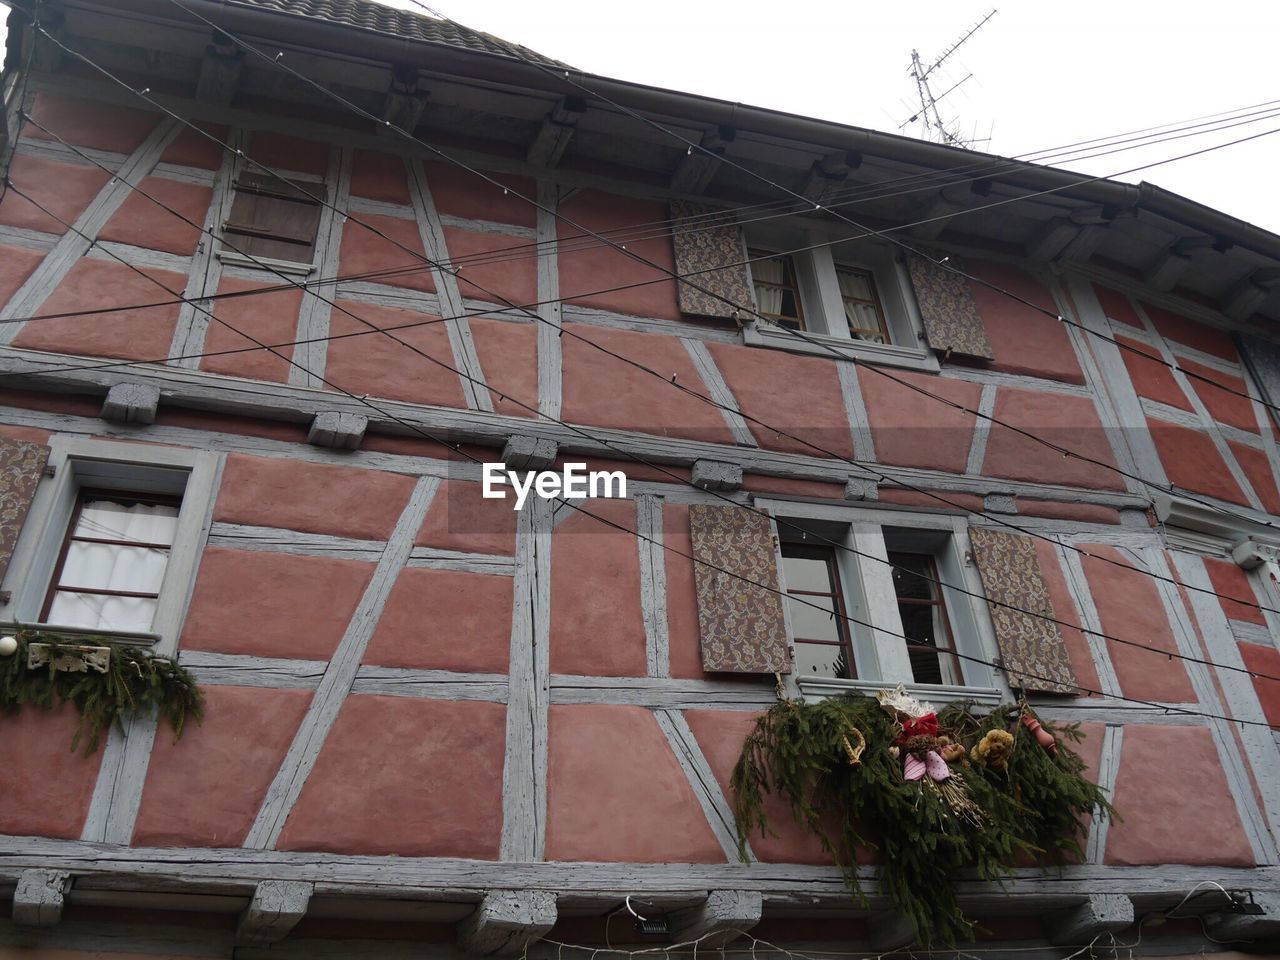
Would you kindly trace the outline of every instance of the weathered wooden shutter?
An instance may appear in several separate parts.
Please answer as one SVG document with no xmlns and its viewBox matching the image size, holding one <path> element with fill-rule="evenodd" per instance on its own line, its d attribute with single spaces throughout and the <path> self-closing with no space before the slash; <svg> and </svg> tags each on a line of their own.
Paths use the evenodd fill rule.
<svg viewBox="0 0 1280 960">
<path fill-rule="evenodd" d="M 708 317 L 749 319 L 751 310 L 755 310 L 755 300 L 748 267 L 744 262 L 746 249 L 741 227 L 735 223 L 722 223 L 708 227 L 705 221 L 687 223 L 687 218 L 726 212 L 717 208 L 684 201 L 673 201 L 669 207 L 672 220 L 676 272 L 710 293 L 683 282 L 678 283 L 679 308 L 683 313 Z M 735 304 L 746 309 L 737 310 Z"/>
<path fill-rule="evenodd" d="M 970 527 L 970 541 L 987 598 L 1004 668 L 1013 687 L 1035 692 L 1074 694 L 1078 688 L 1064 639 L 1057 623 L 1044 617 L 1057 618 L 1041 569 L 1032 537 L 983 528 Z M 1024 613 L 1010 606 L 1031 612 Z"/>
<path fill-rule="evenodd" d="M 704 670 L 755 673 L 790 672 L 791 665 L 781 596 L 772 527 L 766 516 L 736 507 L 694 505 L 689 508 L 693 558 L 704 562 L 694 564 L 703 665 Z"/>
<path fill-rule="evenodd" d="M 312 261 L 322 209 L 321 201 L 328 201 L 325 185 L 308 183 L 303 189 L 266 174 L 245 173 L 238 179 L 230 217 L 224 226 L 231 248 L 246 255 L 298 262 Z"/>
<path fill-rule="evenodd" d="M 908 254 L 908 266 L 929 346 L 933 349 L 957 355 L 991 360 L 993 356 L 981 317 L 965 277 L 941 266 L 932 260 L 913 254 Z"/>
<path fill-rule="evenodd" d="M 40 444 L 0 438 L 0 580 L 6 572 L 40 480 L 43 475 L 50 451 L 48 447 Z"/>
<path fill-rule="evenodd" d="M 1258 386 L 1264 401 L 1272 407 L 1271 414 L 1274 421 L 1280 424 L 1280 413 L 1275 408 L 1280 407 L 1280 344 L 1251 335 L 1236 333 L 1235 338 L 1237 347 L 1247 367 Z"/>
</svg>

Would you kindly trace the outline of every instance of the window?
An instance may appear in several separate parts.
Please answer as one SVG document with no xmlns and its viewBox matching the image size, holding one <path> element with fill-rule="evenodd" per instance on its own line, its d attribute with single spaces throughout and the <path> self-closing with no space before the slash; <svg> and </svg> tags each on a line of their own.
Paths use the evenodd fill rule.
<svg viewBox="0 0 1280 960">
<path fill-rule="evenodd" d="M 955 654 L 954 645 L 935 560 L 931 555 L 894 552 L 888 552 L 896 598 L 915 683 L 963 685 L 963 673 L 959 659 Z"/>
<path fill-rule="evenodd" d="M 295 184 L 269 174 L 243 172 L 236 182 L 231 214 L 223 226 L 224 253 L 237 261 L 252 264 L 254 257 L 272 262 L 312 265 L 323 206 L 327 199 L 326 189 L 323 183 L 309 182 Z"/>
<path fill-rule="evenodd" d="M 874 275 L 871 271 L 852 267 L 836 265 L 836 273 L 844 309 L 844 316 L 851 337 L 856 340 L 863 340 L 882 344 L 889 343 L 890 339 L 876 287 Z"/>
<path fill-rule="evenodd" d="M 750 252 L 752 280 L 760 313 L 780 324 L 798 330 L 806 328 L 795 261 L 791 255 L 774 255 L 763 251 L 755 250 Z"/>
<path fill-rule="evenodd" d="M 795 640 L 795 671 L 810 676 L 855 677 L 853 652 L 849 642 L 848 627 L 834 548 L 784 542 L 781 549 L 784 582 L 789 599 L 789 614 Z"/>
<path fill-rule="evenodd" d="M 40 619 L 59 626 L 146 633 L 151 630 L 177 526 L 180 499 L 81 488 Z"/>
</svg>

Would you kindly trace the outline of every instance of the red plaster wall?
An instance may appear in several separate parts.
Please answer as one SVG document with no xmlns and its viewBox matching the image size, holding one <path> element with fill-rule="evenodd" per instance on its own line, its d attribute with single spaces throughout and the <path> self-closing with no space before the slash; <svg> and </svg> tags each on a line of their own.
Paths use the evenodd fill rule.
<svg viewBox="0 0 1280 960">
<path fill-rule="evenodd" d="M 214 431 L 300 443 L 307 442 L 308 426 L 303 424 L 264 420 L 248 417 L 231 416 L 208 412 L 161 406 L 157 412 L 156 425 L 175 426 L 198 430 Z"/>
<path fill-rule="evenodd" d="M 1121 522 L 1119 511 L 1112 508 L 1091 504 L 1071 503 L 1023 498 L 1019 497 L 1016 502 L 1018 514 L 1093 523 L 1117 524 Z"/>
<path fill-rule="evenodd" d="M 1239 647 L 1245 668 L 1258 675 L 1253 680 L 1254 687 L 1264 712 L 1267 723 L 1280 727 L 1280 681 L 1264 678 L 1271 677 L 1280 677 L 1280 652 L 1274 648 L 1241 641 Z"/>
<path fill-rule="evenodd" d="M 366 395 L 415 403 L 457 407 L 465 406 L 458 370 L 445 327 L 435 316 L 419 312 L 350 301 L 342 303 L 349 314 L 335 310 L 330 317 L 330 336 L 340 337 L 329 342 L 325 379 L 336 388 L 361 396 Z M 373 328 L 390 330 L 390 335 L 375 332 Z"/>
<path fill-rule="evenodd" d="M 407 175 L 402 157 L 396 155 L 360 149 L 354 151 L 350 188 L 352 195 L 390 203 L 411 204 L 411 199 L 407 183 Z"/>
<path fill-rule="evenodd" d="M 752 730 L 759 714 L 741 711 L 687 710 L 684 715 L 725 796 L 731 796 L 730 779 L 743 743 Z M 771 793 L 765 798 L 764 811 L 774 836 L 752 835 L 749 840 L 753 852 L 762 862 L 812 864 L 823 865 L 832 863 L 832 859 L 824 851 L 818 838 L 796 824 L 786 801 Z"/>
<path fill-rule="evenodd" d="M 371 214 L 360 214 L 358 218 L 348 218 L 343 228 L 339 256 L 339 274 L 347 278 L 361 277 L 369 273 L 403 269 L 405 272 L 390 276 L 371 277 L 367 281 L 430 292 L 435 290 L 431 269 L 427 261 L 416 221 Z"/>
<path fill-rule="evenodd" d="M 1265 510 L 1272 515 L 1280 514 L 1280 492 L 1277 488 L 1276 477 L 1265 452 L 1254 447 L 1231 441 L 1226 442 L 1250 485 L 1258 496 Z"/>
<path fill-rule="evenodd" d="M 859 381 L 872 431 L 877 460 L 889 464 L 931 468 L 957 473 L 965 472 L 976 417 L 918 392 L 923 390 L 972 409 L 978 407 L 982 388 L 977 384 L 928 376 L 897 370 L 889 371 L 894 380 L 865 368 L 859 374 Z"/>
<path fill-rule="evenodd" d="M 38 350 L 138 360 L 158 360 L 169 354 L 178 313 L 177 304 L 167 306 L 125 310 L 88 317 L 68 317 L 28 323 L 13 341 L 15 346 Z M 187 280 L 182 274 L 146 267 L 143 276 L 119 262 L 83 258 L 76 263 L 52 294 L 39 309 L 40 313 L 70 312 L 169 300 L 182 295 Z"/>
<path fill-rule="evenodd" d="M 483 373 L 483 380 L 493 388 L 490 392 L 496 412 L 503 415 L 534 417 L 538 408 L 537 324 L 473 317 L 468 321 Z"/>
<path fill-rule="evenodd" d="M 1193 410 L 1192 405 L 1174 377 L 1172 372 L 1163 362 L 1158 350 L 1154 347 L 1131 338 L 1116 336 L 1117 342 L 1122 345 L 1120 352 L 1136 392 L 1141 396 L 1185 410 Z"/>
<path fill-rule="evenodd" d="M 817 481 L 788 479 L 754 474 L 745 474 L 743 480 L 743 489 L 754 492 L 779 494 L 831 499 L 843 499 L 844 489 L 842 484 Z"/>
<path fill-rule="evenodd" d="M 1267 621 L 1258 606 L 1259 602 L 1245 572 L 1232 562 L 1206 557 L 1204 563 L 1213 591 L 1218 594 L 1224 612 L 1229 619 L 1264 625 Z"/>
<path fill-rule="evenodd" d="M 139 146 L 161 118 L 159 114 L 92 100 L 71 97 L 40 90 L 30 111 L 34 120 L 62 139 L 75 145 L 128 154 Z M 55 138 L 29 122 L 23 130 L 23 136 L 46 140 Z"/>
<path fill-rule="evenodd" d="M 138 186 L 155 201 L 139 192 L 131 192 L 97 235 L 99 239 L 124 243 L 185 256 L 193 254 L 202 236 L 202 229 L 212 193 L 209 187 L 156 177 L 145 177 Z"/>
<path fill-rule="evenodd" d="M 1142 329 L 1143 325 L 1126 294 L 1094 284 L 1094 291 L 1106 315 L 1112 319 Z"/>
<path fill-rule="evenodd" d="M 584 512 L 576 512 L 557 526 L 552 538 L 550 667 L 553 673 L 613 676 L 643 676 L 646 672 L 646 645 L 641 604 L 638 542 L 634 534 L 611 527 Z M 579 502 L 584 510 L 633 532 L 637 525 L 634 501 L 595 499 Z"/>
<path fill-rule="evenodd" d="M 51 713 L 29 705 L 3 716 L 4 734 L 0 742 L 0 834 L 79 839 L 99 770 L 105 733 L 96 752 L 85 757 L 83 741 L 74 753 L 70 746 L 81 718 L 73 707 L 64 706 Z"/>
<path fill-rule="evenodd" d="M 291 285 L 278 283 L 264 274 L 262 280 L 244 280 L 223 276 L 218 287 L 219 294 L 260 289 L 269 286 L 283 287 L 279 291 L 214 301 L 212 311 L 217 320 L 210 319 L 202 352 L 210 353 L 254 348 L 249 351 L 202 357 L 199 369 L 235 376 L 283 383 L 288 381 L 294 349 L 290 344 L 298 337 L 298 322 L 303 296 L 302 291 Z M 255 341 L 274 347 L 274 352 L 256 347 Z"/>
<path fill-rule="evenodd" d="M 982 470 L 987 475 L 1037 482 L 1080 486 L 1097 489 L 1123 489 L 1123 478 L 1116 472 L 1078 458 L 1083 457 L 1115 467 L 1115 458 L 1092 399 L 1002 387 L 998 389 L 993 418 L 1011 426 L 992 423 Z M 1067 457 L 1041 443 L 1015 431 L 1011 427 L 1025 430 L 1078 456 Z"/>
<path fill-rule="evenodd" d="M 62 162 L 17 154 L 10 165 L 9 177 L 17 189 L 6 192 L 0 208 L 0 223 L 60 235 L 66 232 L 68 223 L 72 225 L 107 182 L 110 174 L 96 167 Z M 34 204 L 18 194 L 18 190 L 33 197 Z M 47 209 L 50 213 L 45 213 L 40 207 Z"/>
<path fill-rule="evenodd" d="M 512 577 L 446 570 L 409 568 L 400 573 L 381 616 L 363 662 L 380 666 L 506 674 L 508 665 L 512 622 Z"/>
<path fill-rule="evenodd" d="M 580 237 L 584 231 L 605 232 L 644 223 L 665 222 L 668 216 L 666 205 L 659 202 L 614 196 L 585 189 L 560 206 L 559 213 L 573 223 L 558 220 L 558 232 L 561 244 L 558 258 L 561 296 L 571 301 L 620 313 L 675 320 L 682 319 L 677 304 L 676 281 L 664 278 L 675 271 L 674 254 L 671 239 L 660 236 L 648 240 L 626 241 L 627 250 L 663 269 L 658 269 L 591 239 L 573 241 L 573 249 L 566 244 L 571 238 Z M 639 283 L 647 284 L 609 293 L 595 292 L 623 285 Z"/>
<path fill-rule="evenodd" d="M 709 349 L 720 371 L 745 414 L 788 433 L 797 439 L 783 436 L 759 424 L 747 421 L 753 435 L 764 448 L 816 457 L 833 456 L 848 459 L 853 457 L 852 436 L 835 365 L 832 361 L 771 350 L 710 342 Z"/>
<path fill-rule="evenodd" d="M 514 501 L 483 498 L 481 483 L 449 479 L 436 492 L 415 542 L 419 545 L 471 552 L 506 555 L 514 555 L 517 514 L 512 508 Z"/>
<path fill-rule="evenodd" d="M 664 557 L 667 586 L 667 621 L 671 677 L 705 679 L 711 676 L 703 671 L 701 651 L 696 590 L 692 552 L 688 505 L 667 502 L 663 507 Z"/>
<path fill-rule="evenodd" d="M 182 129 L 161 155 L 161 162 L 192 166 L 209 170 L 216 170 L 221 166 L 226 150 L 221 144 L 227 142 L 229 131 L 225 126 L 201 121 L 191 121 L 195 127 L 209 136 L 186 127 Z"/>
<path fill-rule="evenodd" d="M 133 841 L 138 846 L 180 846 L 239 847 L 257 815 L 260 805 L 310 702 L 311 691 L 301 690 L 202 685 L 206 704 L 203 722 L 188 724 L 181 739 L 176 741 L 162 726 L 151 754 Z"/>
<path fill-rule="evenodd" d="M 280 850 L 306 850 L 353 854 L 455 857 L 497 859 L 502 823 L 501 798 L 506 716 L 506 706 L 498 703 L 435 700 L 354 694 L 347 699 L 276 845 Z"/>
<path fill-rule="evenodd" d="M 1143 307 L 1158 332 L 1168 340 L 1235 362 L 1240 360 L 1230 336 L 1226 331 L 1195 321 L 1161 308 L 1142 302 Z"/>
<path fill-rule="evenodd" d="M 450 260 L 460 269 L 458 281 L 462 297 L 499 304 L 530 305 L 537 303 L 536 260 L 527 247 L 527 241 L 507 234 L 466 230 L 445 226 L 443 232 Z M 479 262 L 468 262 L 467 258 L 476 258 Z"/>
<path fill-rule="evenodd" d="M 979 514 L 985 510 L 983 497 L 977 495 L 947 491 L 937 491 L 891 488 L 879 490 L 879 503 L 929 508 L 952 512 L 963 512 Z"/>
<path fill-rule="evenodd" d="M 507 190 L 494 186 L 478 175 L 446 162 L 424 162 L 424 168 L 434 204 L 440 214 L 531 227 L 536 227 L 536 208 L 516 194 L 536 200 L 536 183 L 531 179 L 510 174 L 485 171 L 485 176 L 503 185 Z"/>
<path fill-rule="evenodd" d="M 374 564 L 358 561 L 209 547 L 204 552 L 183 634 L 184 648 L 269 657 L 326 660 L 333 654 L 372 575 Z"/>
<path fill-rule="evenodd" d="M 548 784 L 546 854 L 548 860 L 567 861 L 722 863 L 726 860 L 695 795 L 651 712 L 640 707 L 586 704 L 551 706 L 549 715 Z"/>
<path fill-rule="evenodd" d="M 252 133 L 247 152 L 250 157 L 259 164 L 271 167 L 323 176 L 327 173 L 329 149 L 325 144 L 267 130 L 259 130 Z M 263 172 L 255 167 L 256 172 Z"/>
<path fill-rule="evenodd" d="M 1100 684 L 1087 638 L 1082 631 L 1078 608 L 1069 590 L 1060 555 L 1054 545 L 1044 540 L 1036 539 L 1034 543 L 1038 560 L 1053 606 L 1055 618 L 1066 625 L 1059 625 L 1067 648 L 1071 666 L 1078 685 L 1087 691 L 1100 691 Z"/>
<path fill-rule="evenodd" d="M 1114 560 L 1133 566 L 1132 559 L 1111 546 L 1085 544 L 1081 547 L 1091 555 L 1082 558 L 1087 584 L 1098 612 L 1103 633 L 1151 648 L 1152 653 L 1127 643 L 1106 642 L 1123 695 L 1154 701 L 1189 702 L 1196 698 L 1182 661 L 1163 655 L 1179 651 L 1154 581 L 1139 569 L 1126 570 L 1105 560 Z"/>
<path fill-rule="evenodd" d="M 1248 502 L 1232 476 L 1209 436 L 1195 429 L 1148 419 L 1148 426 L 1159 456 L 1171 483 L 1177 487 L 1241 504 Z"/>
<path fill-rule="evenodd" d="M 214 515 L 214 520 L 266 526 L 277 526 L 295 530 L 370 539 L 388 538 L 414 486 L 414 480 L 403 475 L 351 467 L 316 465 L 301 461 L 232 454 L 227 458 Z"/>
<path fill-rule="evenodd" d="M 0 306 L 6 304 L 44 258 L 45 253 L 15 246 L 0 245 Z"/>
<path fill-rule="evenodd" d="M 1255 433 L 1259 432 L 1258 425 L 1248 393 L 1248 387 L 1243 379 L 1188 359 L 1176 358 L 1178 364 L 1191 375 L 1188 381 L 1204 403 L 1210 414 L 1215 420 Z"/>
<path fill-rule="evenodd" d="M 1085 382 L 1065 327 L 1055 316 L 1050 316 L 983 284 L 971 282 L 969 284 L 991 344 L 994 358 L 990 366 L 994 369 L 1081 384 Z M 1037 280 L 1021 270 L 1006 264 L 968 260 L 965 267 L 976 276 L 1022 299 L 1041 306 L 1056 315 L 1058 311 L 1050 294 Z"/>
<path fill-rule="evenodd" d="M 1109 825 L 1105 861 L 1109 865 L 1165 864 L 1254 866 L 1254 860 L 1232 798 L 1210 730 L 1204 727 L 1128 724 L 1125 729 L 1113 802 L 1124 819 Z"/>
<path fill-rule="evenodd" d="M 732 443 L 732 435 L 718 409 L 667 382 L 674 375 L 678 383 L 706 397 L 708 391 L 683 345 L 673 336 L 640 333 L 567 323 L 561 340 L 563 355 L 563 419 L 569 422 L 638 431 L 658 435 L 690 437 L 711 442 Z M 657 376 L 607 354 L 604 349 L 657 372 Z"/>
</svg>

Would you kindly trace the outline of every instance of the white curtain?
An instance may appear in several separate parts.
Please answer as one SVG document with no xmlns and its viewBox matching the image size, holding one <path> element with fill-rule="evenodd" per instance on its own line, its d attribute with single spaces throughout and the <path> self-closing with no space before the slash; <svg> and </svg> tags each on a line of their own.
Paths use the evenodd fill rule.
<svg viewBox="0 0 1280 960">
<path fill-rule="evenodd" d="M 784 284 L 785 274 L 784 264 L 781 258 L 770 258 L 753 261 L 751 268 L 757 302 L 760 312 L 776 316 L 781 313 L 784 291 L 779 285 Z"/>
</svg>

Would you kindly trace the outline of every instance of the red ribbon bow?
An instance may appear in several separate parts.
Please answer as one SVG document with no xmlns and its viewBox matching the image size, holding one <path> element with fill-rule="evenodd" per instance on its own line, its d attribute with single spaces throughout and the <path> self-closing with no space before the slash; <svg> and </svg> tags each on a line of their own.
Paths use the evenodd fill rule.
<svg viewBox="0 0 1280 960">
<path fill-rule="evenodd" d="M 931 712 L 907 721 L 902 724 L 903 732 L 897 741 L 900 743 L 913 736 L 937 736 L 939 729 L 936 713 Z"/>
</svg>

